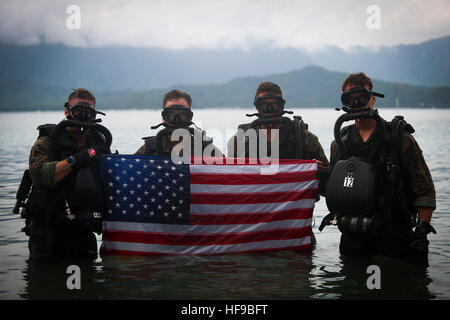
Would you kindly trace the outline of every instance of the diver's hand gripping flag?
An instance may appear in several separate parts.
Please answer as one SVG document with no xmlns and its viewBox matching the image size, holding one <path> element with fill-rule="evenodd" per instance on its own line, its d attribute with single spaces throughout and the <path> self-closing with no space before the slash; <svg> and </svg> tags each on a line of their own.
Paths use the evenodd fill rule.
<svg viewBox="0 0 450 320">
<path fill-rule="evenodd" d="M 277 172 L 273 174 L 261 174 L 261 170 L 269 165 L 233 164 L 174 164 L 169 157 L 124 155 L 102 156 L 100 164 L 106 196 L 106 209 L 103 229 L 102 254 L 215 254 L 277 250 L 296 250 L 309 249 L 311 245 L 311 223 L 318 183 L 316 176 L 317 165 L 315 161 L 293 160 L 280 160 Z"/>
</svg>

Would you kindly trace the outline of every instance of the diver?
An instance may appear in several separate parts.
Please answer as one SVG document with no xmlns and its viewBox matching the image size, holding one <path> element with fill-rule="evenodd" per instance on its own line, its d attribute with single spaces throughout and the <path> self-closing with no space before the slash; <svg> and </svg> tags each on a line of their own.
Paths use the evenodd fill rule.
<svg viewBox="0 0 450 320">
<path fill-rule="evenodd" d="M 163 125 L 164 128 L 158 132 L 156 136 L 145 137 L 141 138 L 146 142 L 136 151 L 135 155 L 151 155 L 170 156 L 173 152 L 178 152 L 177 156 L 182 156 L 183 150 L 188 149 L 184 147 L 182 140 L 172 139 L 172 133 L 177 129 L 187 129 L 191 144 L 189 147 L 191 152 L 191 156 L 200 158 L 207 157 L 224 157 L 219 149 L 213 145 L 211 138 L 206 136 L 206 133 L 198 128 L 192 121 L 193 113 L 191 109 L 192 99 L 190 95 L 184 92 L 177 90 L 171 90 L 165 94 L 163 100 L 162 121 L 159 125 L 150 127 L 156 129 Z M 179 144 L 183 147 L 176 151 L 173 148 Z M 192 124 L 195 128 L 191 127 Z"/>
<path fill-rule="evenodd" d="M 408 261 L 418 261 L 427 264 L 428 248 L 429 243 L 427 236 L 430 232 L 437 233 L 430 223 L 433 211 L 436 207 L 435 190 L 432 178 L 419 146 L 411 134 L 415 131 L 401 116 L 397 116 L 389 123 L 380 117 L 374 106 L 378 97 L 385 95 L 372 91 L 372 80 L 363 73 L 356 73 L 348 76 L 343 83 L 341 100 L 345 113 L 338 118 L 334 129 L 335 141 L 332 142 L 330 159 L 332 170 L 326 188 L 326 199 L 328 208 L 331 213 L 324 218 L 319 230 L 330 224 L 337 225 L 341 232 L 340 251 L 342 255 L 372 255 L 380 253 L 393 257 L 403 258 Z M 343 122 L 355 120 L 354 124 L 341 128 Z"/>
<path fill-rule="evenodd" d="M 295 116 L 291 119 L 283 114 L 292 114 L 293 112 L 284 110 L 285 102 L 282 96 L 281 88 L 276 84 L 272 82 L 263 82 L 258 87 L 255 96 L 254 105 L 258 113 L 250 114 L 246 116 L 255 116 L 258 118 L 250 123 L 239 124 L 237 133 L 231 137 L 227 144 L 228 156 L 239 158 L 251 158 L 269 156 L 272 158 L 285 159 L 293 159 L 316 160 L 318 169 L 316 175 L 319 180 L 319 186 L 316 201 L 320 201 L 320 195 L 324 195 L 325 183 L 329 173 L 329 162 L 317 137 L 308 130 L 308 125 L 304 122 L 300 116 Z M 278 150 L 272 150 L 272 139 L 276 133 L 270 129 L 278 129 Z M 267 154 L 263 151 L 261 155 L 260 143 L 260 139 L 266 139 Z M 311 229 L 311 243 L 314 247 L 316 241 L 314 234 Z M 255 139 L 251 142 L 251 138 L 252 131 L 255 132 Z M 265 137 L 259 133 L 267 129 Z"/>
<path fill-rule="evenodd" d="M 18 202 L 13 212 L 21 211 L 21 216 L 27 220 L 24 230 L 29 237 L 29 245 L 30 257 L 42 257 L 77 258 L 82 257 L 97 258 L 97 241 L 94 233 L 101 234 L 102 213 L 103 207 L 101 182 L 97 164 L 102 154 L 109 154 L 112 138 L 109 130 L 99 124 L 102 119 L 96 119 L 97 114 L 104 114 L 95 110 L 96 99 L 87 89 L 79 88 L 71 92 L 65 105 L 65 112 L 66 119 L 57 124 L 49 124 L 38 126 L 39 136 L 31 149 L 29 160 L 29 168 L 25 173 L 17 195 Z"/>
<path fill-rule="evenodd" d="M 285 102 L 282 96 L 281 88 L 276 84 L 272 82 L 264 82 L 259 85 L 256 92 L 254 103 L 257 113 L 246 115 L 258 117 L 253 122 L 239 125 L 237 130 L 241 129 L 244 135 L 237 133 L 231 137 L 227 144 L 228 157 L 246 158 L 253 157 L 251 150 L 251 142 L 246 133 L 253 128 L 257 133 L 261 129 L 267 129 L 267 156 L 273 156 L 273 152 L 278 152 L 278 159 L 294 159 L 315 160 L 318 165 L 318 170 L 317 175 L 320 181 L 319 190 L 320 194 L 323 194 L 326 179 L 329 169 L 329 162 L 317 137 L 308 130 L 308 125 L 304 122 L 300 116 L 294 116 L 293 120 L 283 114 L 293 114 L 293 112 L 284 110 Z M 271 129 L 279 129 L 279 150 L 271 150 L 271 145 L 272 133 Z M 257 150 L 256 155 L 261 156 L 259 148 L 259 140 L 255 142 Z"/>
</svg>

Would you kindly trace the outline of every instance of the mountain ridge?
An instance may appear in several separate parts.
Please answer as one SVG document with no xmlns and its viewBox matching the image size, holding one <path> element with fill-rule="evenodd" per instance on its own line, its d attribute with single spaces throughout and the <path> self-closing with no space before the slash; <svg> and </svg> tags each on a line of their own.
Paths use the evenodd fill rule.
<svg viewBox="0 0 450 320">
<path fill-rule="evenodd" d="M 318 66 L 309 66 L 298 70 L 282 73 L 277 73 L 260 76 L 240 77 L 221 84 L 187 85 L 172 86 L 162 89 L 154 89 L 135 92 L 129 90 L 121 91 L 93 91 L 99 109 L 160 109 L 164 94 L 171 89 L 177 89 L 188 92 L 193 100 L 192 108 L 251 107 L 257 87 L 261 82 L 270 81 L 277 83 L 281 88 L 288 107 L 321 107 L 340 106 L 341 85 L 348 73 L 330 71 Z M 56 110 L 62 108 L 71 90 L 63 87 L 35 86 L 27 82 L 9 83 L 0 83 L 0 111 L 29 110 Z M 450 87 L 427 87 L 388 82 L 372 78 L 375 91 L 385 94 L 386 99 L 379 99 L 378 103 L 384 107 L 396 107 L 396 97 L 399 97 L 399 107 L 450 108 Z"/>
<path fill-rule="evenodd" d="M 213 49 L 198 49 L 172 50 L 153 48 L 125 47 L 104 47 L 86 48 L 70 47 L 60 44 L 43 44 L 31 46 L 23 46 L 0 43 L 0 81 L 27 81 L 34 85 L 55 86 L 67 88 L 82 86 L 99 91 L 113 91 L 130 90 L 137 91 L 166 88 L 180 83 L 190 85 L 207 83 L 220 84 L 239 77 L 256 76 L 298 70 L 310 65 L 317 65 L 329 70 L 349 73 L 361 70 L 371 77 L 387 81 L 426 86 L 450 86 L 450 35 L 413 45 L 400 45 L 392 47 L 382 47 L 376 50 L 360 47 L 354 50 L 346 51 L 335 46 L 330 46 L 322 50 L 308 52 L 304 49 L 284 48 L 275 48 L 269 45 L 253 47 L 248 50 L 230 49 L 225 50 Z"/>
</svg>

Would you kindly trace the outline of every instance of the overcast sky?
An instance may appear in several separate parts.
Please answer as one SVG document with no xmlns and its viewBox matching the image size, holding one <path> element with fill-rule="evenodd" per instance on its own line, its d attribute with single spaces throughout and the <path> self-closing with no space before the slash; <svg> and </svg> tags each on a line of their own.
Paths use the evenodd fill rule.
<svg viewBox="0 0 450 320">
<path fill-rule="evenodd" d="M 440 0 L 416 1 L 412 0 L 391 1 L 373 0 L 369 1 L 353 0 L 326 1 L 274 0 L 197 0 L 95 1 L 0 0 L 0 41 L 22 44 L 51 43 L 62 43 L 72 46 L 88 47 L 113 45 L 177 49 L 192 48 L 237 48 L 246 49 L 256 45 L 316 49 L 328 45 L 336 45 L 342 48 L 357 46 L 390 46 L 400 44 L 413 44 L 450 34 L 450 0 Z M 66 12 L 68 5 L 76 5 L 80 8 L 81 28 L 73 30 L 67 29 L 66 22 L 70 15 Z M 373 18 L 374 11 L 367 13 L 369 5 L 376 5 L 380 10 L 380 29 L 368 29 L 367 20 Z"/>
</svg>

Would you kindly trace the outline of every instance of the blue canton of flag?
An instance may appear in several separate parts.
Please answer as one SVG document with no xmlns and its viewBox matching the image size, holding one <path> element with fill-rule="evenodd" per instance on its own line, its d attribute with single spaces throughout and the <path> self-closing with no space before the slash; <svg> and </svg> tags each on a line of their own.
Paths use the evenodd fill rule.
<svg viewBox="0 0 450 320">
<path fill-rule="evenodd" d="M 152 156 L 120 155 L 112 155 L 105 158 L 100 164 L 104 185 L 106 206 L 105 221 L 112 221 L 139 222 L 170 224 L 188 224 L 190 212 L 190 194 L 189 165 L 179 164 L 174 164 L 168 157 Z"/>
</svg>

